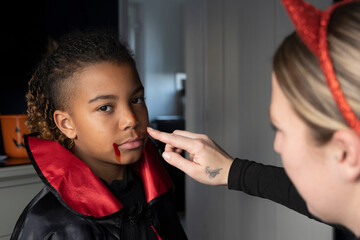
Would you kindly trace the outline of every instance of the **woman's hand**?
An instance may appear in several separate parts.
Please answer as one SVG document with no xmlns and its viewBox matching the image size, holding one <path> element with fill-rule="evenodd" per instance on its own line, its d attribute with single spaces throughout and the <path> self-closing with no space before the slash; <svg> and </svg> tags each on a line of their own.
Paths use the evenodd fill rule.
<svg viewBox="0 0 360 240">
<path fill-rule="evenodd" d="M 162 155 L 165 160 L 170 164 L 178 168 L 197 181 L 209 185 L 227 185 L 229 172 L 233 159 L 206 135 L 193 133 L 186 131 L 176 130 L 172 133 L 166 133 L 148 127 L 148 133 L 154 138 L 166 144 L 164 153 Z M 189 159 L 185 159 L 180 155 L 184 151 L 189 152 Z"/>
</svg>

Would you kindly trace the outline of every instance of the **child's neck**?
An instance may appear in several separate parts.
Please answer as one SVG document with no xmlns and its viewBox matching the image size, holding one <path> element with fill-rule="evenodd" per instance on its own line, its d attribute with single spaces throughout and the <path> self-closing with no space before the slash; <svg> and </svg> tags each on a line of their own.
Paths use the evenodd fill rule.
<svg viewBox="0 0 360 240">
<path fill-rule="evenodd" d="M 113 163 L 102 161 L 97 160 L 93 160 L 82 157 L 81 151 L 77 151 L 75 147 L 71 150 L 73 150 L 73 154 L 76 156 L 88 165 L 90 169 L 94 172 L 95 175 L 103 180 L 107 183 L 110 184 L 115 180 L 120 180 L 124 179 L 126 172 L 126 165 L 121 165 Z"/>
<path fill-rule="evenodd" d="M 121 180 L 125 178 L 126 176 L 126 165 L 113 165 L 112 168 L 101 169 L 99 168 L 93 168 L 90 166 L 89 166 L 91 170 L 95 173 L 95 175 L 103 180 L 108 184 L 110 185 L 114 180 Z"/>
</svg>

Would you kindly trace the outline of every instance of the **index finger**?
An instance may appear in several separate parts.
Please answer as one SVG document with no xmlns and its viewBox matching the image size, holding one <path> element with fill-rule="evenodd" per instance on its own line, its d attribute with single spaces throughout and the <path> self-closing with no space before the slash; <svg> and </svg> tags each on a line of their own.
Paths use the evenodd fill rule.
<svg viewBox="0 0 360 240">
<path fill-rule="evenodd" d="M 187 151 L 187 152 L 192 153 L 192 148 L 194 139 L 179 135 L 172 133 L 161 132 L 161 131 L 153 129 L 148 127 L 147 130 L 150 135 L 154 138 L 164 143 L 169 144 L 174 147 L 177 148 Z"/>
</svg>

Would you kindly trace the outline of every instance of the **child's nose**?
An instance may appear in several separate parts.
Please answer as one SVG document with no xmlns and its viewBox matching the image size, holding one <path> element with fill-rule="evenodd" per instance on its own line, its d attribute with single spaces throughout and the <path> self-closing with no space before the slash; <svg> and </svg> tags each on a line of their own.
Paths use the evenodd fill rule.
<svg viewBox="0 0 360 240">
<path fill-rule="evenodd" d="M 126 109 L 128 110 L 124 111 L 121 117 L 120 122 L 121 124 L 120 128 L 124 130 L 134 128 L 137 126 L 138 122 L 136 117 L 134 113 L 131 109 Z"/>
</svg>

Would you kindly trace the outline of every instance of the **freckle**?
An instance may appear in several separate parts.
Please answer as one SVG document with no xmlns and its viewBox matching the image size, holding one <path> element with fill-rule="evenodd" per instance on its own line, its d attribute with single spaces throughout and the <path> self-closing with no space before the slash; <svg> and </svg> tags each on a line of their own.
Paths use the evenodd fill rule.
<svg viewBox="0 0 360 240">
<path fill-rule="evenodd" d="M 118 150 L 118 145 L 115 143 L 113 143 L 113 146 L 115 154 L 116 159 L 120 164 L 121 158 L 121 156 L 120 158 L 121 154 L 119 148 Z"/>
</svg>

